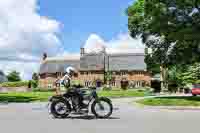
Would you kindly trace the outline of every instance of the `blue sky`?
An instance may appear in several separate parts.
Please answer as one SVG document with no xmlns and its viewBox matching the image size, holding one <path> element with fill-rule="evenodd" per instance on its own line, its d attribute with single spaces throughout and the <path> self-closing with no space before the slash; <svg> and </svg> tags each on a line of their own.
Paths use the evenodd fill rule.
<svg viewBox="0 0 200 133">
<path fill-rule="evenodd" d="M 86 41 L 90 34 L 94 33 L 99 35 L 105 40 L 110 40 L 115 37 L 120 33 L 124 33 L 128 32 L 127 24 L 128 22 L 127 17 L 125 11 L 128 5 L 134 1 L 132 0 L 39 0 L 39 15 L 46 16 L 52 19 L 54 19 L 62 23 L 63 27 L 62 25 L 60 36 L 62 43 L 67 51 L 74 52 L 78 52 L 80 47 L 80 46 L 84 45 L 85 41 Z"/>
</svg>

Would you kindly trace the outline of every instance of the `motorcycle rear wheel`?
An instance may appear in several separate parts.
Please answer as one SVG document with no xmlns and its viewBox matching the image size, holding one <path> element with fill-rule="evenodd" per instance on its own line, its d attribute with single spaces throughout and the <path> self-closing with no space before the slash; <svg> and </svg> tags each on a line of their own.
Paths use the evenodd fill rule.
<svg viewBox="0 0 200 133">
<path fill-rule="evenodd" d="M 66 101 L 64 100 L 58 99 L 60 100 L 56 100 L 52 101 L 52 102 L 50 106 L 50 111 L 54 118 L 65 118 L 70 114 L 71 110 L 70 104 Z"/>
</svg>

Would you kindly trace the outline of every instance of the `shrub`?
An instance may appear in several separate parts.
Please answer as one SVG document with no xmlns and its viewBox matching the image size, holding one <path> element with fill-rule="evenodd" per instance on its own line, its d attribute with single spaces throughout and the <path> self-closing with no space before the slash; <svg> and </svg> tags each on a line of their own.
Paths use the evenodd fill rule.
<svg viewBox="0 0 200 133">
<path fill-rule="evenodd" d="M 128 88 L 129 83 L 128 80 L 124 79 L 122 79 L 121 82 L 121 89 L 123 90 L 127 90 Z"/>
<path fill-rule="evenodd" d="M 50 89 L 40 88 L 37 88 L 33 89 L 33 92 L 55 92 L 57 90 L 53 89 Z"/>
<path fill-rule="evenodd" d="M 108 85 L 104 85 L 102 89 L 102 90 L 107 91 L 113 90 L 111 89 L 113 88 Z"/>
<path fill-rule="evenodd" d="M 199 84 L 200 84 L 200 80 L 198 80 L 194 83 Z"/>
<path fill-rule="evenodd" d="M 0 85 L 0 86 L 5 87 L 17 87 L 28 86 L 28 82 L 26 81 L 21 81 L 17 82 L 5 82 L 1 84 Z"/>
<path fill-rule="evenodd" d="M 31 87 L 33 88 L 37 88 L 38 86 L 38 81 L 34 80 L 32 80 L 31 83 Z"/>
<path fill-rule="evenodd" d="M 21 81 L 20 73 L 16 71 L 11 71 L 13 72 L 10 72 L 7 76 L 9 82 L 17 82 Z"/>
</svg>

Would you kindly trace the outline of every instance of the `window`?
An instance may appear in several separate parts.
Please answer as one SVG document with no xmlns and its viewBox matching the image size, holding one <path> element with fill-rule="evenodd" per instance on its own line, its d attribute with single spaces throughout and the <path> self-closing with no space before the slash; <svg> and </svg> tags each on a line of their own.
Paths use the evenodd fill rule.
<svg viewBox="0 0 200 133">
<path fill-rule="evenodd" d="M 130 86 L 131 88 L 135 88 L 136 87 L 135 82 L 136 81 L 130 81 Z"/>
<path fill-rule="evenodd" d="M 58 72 L 56 73 L 57 77 L 62 77 L 62 73 L 60 72 Z"/>
<path fill-rule="evenodd" d="M 52 88 L 52 84 L 48 84 L 48 88 L 51 89 Z"/>
<path fill-rule="evenodd" d="M 141 70 L 139 73 L 138 71 L 138 75 L 143 75 L 143 72 Z"/>
<path fill-rule="evenodd" d="M 120 72 L 115 72 L 116 75 L 120 75 Z"/>
<path fill-rule="evenodd" d="M 84 75 L 84 72 L 80 72 L 81 75 Z"/>
<path fill-rule="evenodd" d="M 86 87 L 89 87 L 90 86 L 92 82 L 90 81 L 86 81 L 85 84 Z"/>
<path fill-rule="evenodd" d="M 115 87 L 116 86 L 116 82 L 114 81 L 113 80 L 111 85 Z"/>
<path fill-rule="evenodd" d="M 88 75 L 88 72 L 83 73 L 86 75 Z"/>
<path fill-rule="evenodd" d="M 141 87 L 142 86 L 142 82 L 140 81 L 136 81 L 135 83 L 137 84 L 134 86 L 138 87 Z"/>
<path fill-rule="evenodd" d="M 86 87 L 88 87 L 88 81 L 86 81 L 85 84 Z"/>
<path fill-rule="evenodd" d="M 123 72 L 125 71 L 121 72 L 121 75 L 126 75 L 127 73 L 128 72 Z"/>
</svg>

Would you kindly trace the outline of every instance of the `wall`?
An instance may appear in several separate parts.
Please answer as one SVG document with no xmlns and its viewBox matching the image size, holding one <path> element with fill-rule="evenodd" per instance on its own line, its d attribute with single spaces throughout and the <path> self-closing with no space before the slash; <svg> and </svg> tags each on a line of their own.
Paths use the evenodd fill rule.
<svg viewBox="0 0 200 133">
<path fill-rule="evenodd" d="M 81 73 L 80 71 L 79 80 L 80 80 L 82 85 L 86 86 L 90 86 L 94 85 L 96 80 L 101 80 L 103 83 L 104 79 L 104 72 L 102 71 L 82 71 Z"/>
<path fill-rule="evenodd" d="M 151 75 L 147 72 L 143 71 L 134 71 L 130 72 L 126 71 L 121 71 L 123 72 L 112 72 L 112 75 L 113 79 L 110 84 L 113 86 L 118 87 L 120 87 L 120 81 L 124 78 L 125 78 L 130 81 L 128 82 L 135 87 L 148 86 L 150 86 L 151 79 Z M 104 72 L 102 71 L 81 71 L 83 72 L 79 72 L 79 74 L 75 77 L 71 78 L 74 80 L 79 80 L 81 84 L 82 85 L 86 86 L 90 86 L 95 85 L 95 81 L 98 80 L 104 81 Z M 45 74 L 40 76 L 39 85 L 40 88 L 51 88 L 53 87 L 53 83 L 58 79 L 64 75 L 57 73 L 59 74 Z"/>
<path fill-rule="evenodd" d="M 142 71 L 134 71 L 130 72 L 126 71 L 123 71 L 119 72 L 112 72 L 113 81 L 112 79 L 111 84 L 113 84 L 113 86 L 120 87 L 121 83 L 120 83 L 123 78 L 127 79 L 128 80 L 130 85 L 134 85 L 134 87 L 149 86 L 150 86 L 151 76 L 148 72 Z"/>
</svg>

